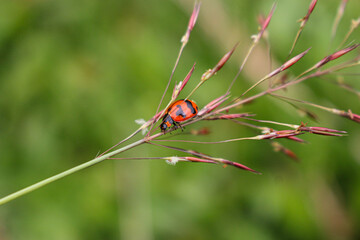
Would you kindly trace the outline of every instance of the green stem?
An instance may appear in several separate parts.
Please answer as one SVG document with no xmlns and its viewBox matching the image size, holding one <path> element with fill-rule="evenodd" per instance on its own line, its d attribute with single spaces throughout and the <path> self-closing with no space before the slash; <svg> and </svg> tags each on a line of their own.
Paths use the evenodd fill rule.
<svg viewBox="0 0 360 240">
<path fill-rule="evenodd" d="M 19 197 L 29 193 L 46 185 L 74 173 L 101 162 L 113 156 L 130 149 L 134 147 L 142 144 L 146 142 L 145 139 L 140 140 L 128 145 L 99 157 L 72 168 L 53 176 L 36 183 L 20 190 L 4 197 L 0 199 L 0 205 L 2 205 Z"/>
</svg>

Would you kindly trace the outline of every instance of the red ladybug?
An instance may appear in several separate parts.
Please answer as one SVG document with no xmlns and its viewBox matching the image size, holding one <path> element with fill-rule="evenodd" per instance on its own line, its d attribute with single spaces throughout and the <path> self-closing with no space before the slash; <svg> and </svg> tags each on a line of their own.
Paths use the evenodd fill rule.
<svg viewBox="0 0 360 240">
<path fill-rule="evenodd" d="M 160 126 L 161 130 L 164 131 L 168 128 L 169 128 L 173 125 L 182 127 L 178 124 L 178 122 L 182 122 L 193 117 L 197 115 L 198 111 L 198 107 L 193 101 L 186 99 L 187 100 L 182 99 L 178 100 L 171 105 L 170 106 L 167 110 L 165 116 L 164 114 L 163 120 Z"/>
</svg>

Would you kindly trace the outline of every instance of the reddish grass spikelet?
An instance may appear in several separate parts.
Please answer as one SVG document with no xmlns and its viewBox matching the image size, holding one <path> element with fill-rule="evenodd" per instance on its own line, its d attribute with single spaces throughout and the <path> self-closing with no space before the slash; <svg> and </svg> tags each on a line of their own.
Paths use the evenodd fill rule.
<svg viewBox="0 0 360 240">
<path fill-rule="evenodd" d="M 193 29 L 195 25 L 199 14 L 201 3 L 195 3 L 195 5 L 192 14 L 190 18 L 186 32 L 184 36 L 182 37 L 181 41 L 184 45 L 185 44 L 188 42 L 190 35 L 190 34 Z"/>
<path fill-rule="evenodd" d="M 358 47 L 360 44 L 357 44 L 353 45 L 349 47 L 342 50 L 336 52 L 329 56 L 329 59 L 328 57 L 329 61 L 330 61 L 334 60 L 351 51 Z"/>
<path fill-rule="evenodd" d="M 267 49 L 268 47 L 269 58 L 271 61 L 271 52 L 270 48 L 271 48 L 269 40 L 269 35 L 267 29 L 265 29 L 262 34 L 262 39 L 263 37 L 266 41 Z M 259 27 L 261 31 L 263 24 L 264 25 L 266 20 L 267 20 L 263 14 L 259 14 L 257 17 L 257 21 L 258 21 L 260 27 Z M 270 64 L 271 66 L 271 63 Z"/>
<path fill-rule="evenodd" d="M 216 164 L 221 163 L 227 165 L 233 166 L 237 168 L 238 168 L 255 173 L 261 175 L 261 173 L 246 166 L 237 162 L 235 162 L 220 158 L 216 158 L 208 157 L 204 158 L 190 157 L 184 157 L 182 158 L 188 161 L 194 162 L 211 163 Z M 180 159 L 182 159 L 181 156 Z"/>
<path fill-rule="evenodd" d="M 296 161 L 300 161 L 296 154 L 294 152 L 287 148 L 283 147 L 279 150 L 289 157 L 295 160 Z"/>
<path fill-rule="evenodd" d="M 263 135 L 258 135 L 256 138 L 260 140 L 267 139 L 287 138 L 303 134 L 303 132 L 295 130 L 282 130 L 278 131 L 274 131 Z"/>
<path fill-rule="evenodd" d="M 310 4 L 308 11 L 308 12 L 305 17 L 301 20 L 302 23 L 301 24 L 302 26 L 305 25 L 314 9 L 317 3 L 317 0 L 313 0 Z"/>
<path fill-rule="evenodd" d="M 344 136 L 341 134 L 345 134 L 348 132 L 344 131 L 341 131 L 333 129 L 322 127 L 306 127 L 305 124 L 302 123 L 298 129 L 299 131 L 303 131 L 315 134 L 329 136 Z"/>
<path fill-rule="evenodd" d="M 227 120 L 240 118 L 254 116 L 254 114 L 244 113 L 239 113 L 237 114 L 226 114 L 218 116 L 210 117 L 204 119 L 207 120 L 221 120 L 219 119 Z"/>
<path fill-rule="evenodd" d="M 281 152 L 292 159 L 298 162 L 299 160 L 299 159 L 295 153 L 289 149 L 285 147 L 279 143 L 274 141 L 272 141 L 271 144 L 275 152 Z"/>
<path fill-rule="evenodd" d="M 204 127 L 200 129 L 192 129 L 190 130 L 190 134 L 195 135 L 209 135 L 210 133 L 210 131 L 208 127 Z"/>
<path fill-rule="evenodd" d="M 238 43 L 236 43 L 234 47 L 222 57 L 218 63 L 214 68 L 213 70 L 215 73 L 219 71 L 225 64 L 229 59 L 235 50 L 238 45 Z"/>
<path fill-rule="evenodd" d="M 290 136 L 286 139 L 288 139 L 301 143 L 306 143 L 306 141 L 300 138 L 294 136 Z"/>
<path fill-rule="evenodd" d="M 198 116 L 201 116 L 212 111 L 222 104 L 224 102 L 229 98 L 228 93 L 225 94 L 215 99 L 202 108 L 198 113 Z"/>
<path fill-rule="evenodd" d="M 152 142 L 151 143 L 151 144 L 183 152 L 194 156 L 196 157 L 174 157 L 166 158 L 169 160 L 168 163 L 174 165 L 179 161 L 190 161 L 197 162 L 216 163 L 216 164 L 220 163 L 233 166 L 247 171 L 250 171 L 257 174 L 261 174 L 261 173 L 250 168 L 242 164 L 224 159 L 220 158 L 215 158 L 205 154 L 192 150 L 186 150 L 181 148 L 164 145 L 156 144 Z"/>
<path fill-rule="evenodd" d="M 353 45 L 344 49 L 338 51 L 324 58 L 312 67 L 312 69 L 319 68 L 326 64 L 327 63 L 340 57 L 353 50 L 357 48 L 360 44 L 357 44 Z"/>
<path fill-rule="evenodd" d="M 320 135 L 329 136 L 338 136 L 340 137 L 344 135 L 332 133 L 319 131 L 314 130 L 310 130 L 312 131 L 308 131 L 311 133 Z"/>
<path fill-rule="evenodd" d="M 268 26 L 270 22 L 273 15 L 274 11 L 276 7 L 276 4 L 274 4 L 270 12 L 266 18 L 262 21 L 261 22 L 261 28 L 259 32 L 256 36 L 253 37 L 255 45 L 260 40 Z"/>
<path fill-rule="evenodd" d="M 257 174 L 261 175 L 263 173 L 261 173 L 246 166 L 237 162 L 230 161 L 225 159 L 216 159 L 220 162 L 226 165 L 234 166 L 234 167 L 242 169 L 248 171 L 250 171 Z"/>
<path fill-rule="evenodd" d="M 220 70 L 229 59 L 234 51 L 238 44 L 238 42 L 233 48 L 233 49 L 226 53 L 215 66 L 215 67 L 206 71 L 202 76 L 200 81 L 197 86 L 196 86 L 188 96 L 186 99 L 188 99 L 200 86 L 214 75 Z"/>
<path fill-rule="evenodd" d="M 307 128 L 311 130 L 326 132 L 337 133 L 348 133 L 345 131 L 343 131 L 332 129 L 327 128 L 323 127 L 301 127 L 304 128 L 302 129 Z"/>
<path fill-rule="evenodd" d="M 299 21 L 301 22 L 300 27 L 297 33 L 292 46 L 289 53 L 289 57 L 291 55 L 300 36 L 307 22 L 317 3 L 317 0 L 313 0 L 310 4 L 307 14 L 301 19 Z"/>
<path fill-rule="evenodd" d="M 261 173 L 246 166 L 237 162 L 230 161 L 225 159 L 217 158 L 210 158 L 212 157 L 207 158 L 189 157 L 178 157 L 177 159 L 173 159 L 173 162 L 169 163 L 174 165 L 177 161 L 188 161 L 193 162 L 208 163 L 217 164 L 221 163 L 225 165 L 225 166 L 228 165 L 233 166 L 237 168 L 255 173 L 261 175 Z"/>
<path fill-rule="evenodd" d="M 194 70 L 195 66 L 196 63 L 195 62 L 193 66 L 183 81 L 180 87 L 179 91 L 181 92 L 189 80 Z"/>
<path fill-rule="evenodd" d="M 194 7 L 193 11 L 188 24 L 188 28 L 191 32 L 192 31 L 194 27 L 198 17 L 200 9 L 201 3 L 196 3 Z"/>
<path fill-rule="evenodd" d="M 264 15 L 263 14 L 259 14 L 257 17 L 257 20 L 260 26 L 264 26 L 263 25 L 266 19 Z"/>
<path fill-rule="evenodd" d="M 298 129 L 292 130 L 288 130 L 272 131 L 263 135 L 258 135 L 256 138 L 260 140 L 265 139 L 287 138 L 293 137 L 304 133 L 307 132 L 315 134 L 330 136 L 342 136 L 347 133 L 346 131 L 342 131 L 323 127 L 306 127 L 306 124 L 302 123 L 300 123 L 302 124 L 296 128 Z"/>
<path fill-rule="evenodd" d="M 349 119 L 358 123 L 360 123 L 360 115 L 356 114 L 353 113 L 350 109 L 347 111 L 345 111 L 333 108 L 321 108 L 323 109 L 330 112 L 340 116 L 345 117 Z"/>
<path fill-rule="evenodd" d="M 259 126 L 251 124 L 236 120 L 233 120 L 233 122 L 238 123 L 238 124 L 253 128 L 260 130 L 264 134 L 269 134 L 273 132 L 276 132 L 276 130 L 272 129 L 273 128 Z M 304 143 L 306 142 L 302 139 L 295 136 L 288 136 L 287 139 L 295 141 L 300 143 Z"/>
<path fill-rule="evenodd" d="M 296 63 L 302 58 L 306 55 L 311 48 L 308 48 L 307 50 L 303 52 L 292 58 L 286 62 L 281 66 L 281 71 L 283 71 L 287 69 Z"/>
<path fill-rule="evenodd" d="M 191 77 L 192 74 L 194 70 L 195 66 L 196 63 L 194 63 L 193 67 L 191 69 L 183 81 L 182 81 L 177 85 L 175 85 L 174 90 L 172 96 L 172 98 L 173 100 L 177 98 L 180 93 L 184 88 Z"/>
<path fill-rule="evenodd" d="M 287 139 L 301 143 L 305 143 L 306 142 L 302 139 L 295 136 L 298 135 L 303 134 L 301 133 L 297 134 L 296 130 L 286 130 L 278 131 L 271 128 L 267 128 L 263 127 L 263 131 L 262 132 L 266 134 L 264 135 L 273 135 L 278 136 L 274 138 L 286 138 L 288 138 Z M 265 138 L 263 139 L 271 139 L 274 137 L 271 136 L 269 136 Z"/>
<path fill-rule="evenodd" d="M 302 58 L 306 55 L 311 48 L 308 48 L 307 50 L 301 53 L 287 61 L 282 65 L 278 68 L 276 69 L 267 76 L 267 78 L 268 78 L 272 77 L 281 72 L 287 69 L 296 63 Z"/>
<path fill-rule="evenodd" d="M 269 79 L 283 71 L 287 69 L 299 61 L 310 49 L 309 47 L 307 50 L 301 53 L 287 61 L 282 65 L 281 66 L 270 73 L 263 78 L 261 79 L 249 88 L 243 93 L 240 95 L 243 96 L 251 90 L 263 82 Z"/>
<path fill-rule="evenodd" d="M 339 115 L 345 117 L 358 123 L 360 123 L 360 115 L 352 113 L 353 112 L 349 109 L 347 112 L 343 111 L 342 110 L 340 114 L 339 112 Z"/>
<path fill-rule="evenodd" d="M 192 162 L 198 162 L 207 163 L 211 163 L 216 164 L 216 162 L 212 160 L 204 159 L 193 157 L 184 157 L 184 159 L 185 159 Z"/>
<path fill-rule="evenodd" d="M 358 123 L 360 123 L 360 115 L 356 114 L 355 114 L 349 109 L 348 111 L 340 110 L 339 109 L 323 107 L 318 105 L 314 105 L 312 106 L 318 107 L 322 109 L 337 115 L 348 118 L 349 119 Z"/>
<path fill-rule="evenodd" d="M 203 82 L 207 80 L 217 73 L 225 64 L 230 58 L 233 53 L 238 45 L 238 42 L 230 51 L 225 54 L 215 66 L 214 68 L 208 70 L 202 75 L 201 80 Z"/>
</svg>

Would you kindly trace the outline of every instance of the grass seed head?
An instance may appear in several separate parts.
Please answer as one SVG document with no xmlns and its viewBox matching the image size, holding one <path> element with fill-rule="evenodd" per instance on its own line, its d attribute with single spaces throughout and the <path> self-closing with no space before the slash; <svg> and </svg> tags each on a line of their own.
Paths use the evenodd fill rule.
<svg viewBox="0 0 360 240">
<path fill-rule="evenodd" d="M 192 31 L 195 25 L 199 14 L 201 3 L 195 3 L 195 5 L 192 14 L 190 18 L 186 32 L 184 35 L 181 40 L 182 43 L 185 44 L 189 41 L 191 31 Z"/>
<path fill-rule="evenodd" d="M 310 4 L 308 11 L 308 12 L 304 18 L 302 19 L 301 20 L 302 24 L 301 22 L 301 27 L 303 27 L 305 25 L 314 9 L 317 3 L 317 0 L 313 0 Z"/>
<path fill-rule="evenodd" d="M 230 51 L 225 54 L 215 66 L 214 68 L 208 70 L 202 75 L 201 80 L 203 82 L 204 82 L 210 78 L 218 72 L 225 64 L 230 58 L 233 53 L 238 45 L 238 42 Z"/>
<path fill-rule="evenodd" d="M 354 114 L 350 109 L 346 112 L 341 112 L 340 115 L 345 117 L 356 122 L 360 123 L 360 115 L 356 114 Z"/>
<path fill-rule="evenodd" d="M 326 64 L 327 63 L 338 58 L 351 51 L 357 48 L 360 44 L 356 44 L 349 47 L 338 51 L 324 58 L 316 64 L 315 64 L 313 68 L 319 68 Z"/>
<path fill-rule="evenodd" d="M 229 98 L 228 94 L 225 94 L 213 100 L 205 106 L 198 112 L 198 116 L 201 116 L 214 110 L 215 109 Z"/>
<path fill-rule="evenodd" d="M 265 19 L 261 21 L 261 28 L 258 34 L 254 36 L 253 37 L 254 43 L 257 44 L 260 40 L 267 28 L 270 22 L 273 15 L 274 11 L 276 7 L 276 4 L 274 4 L 271 10 L 266 19 Z"/>
<path fill-rule="evenodd" d="M 271 144 L 275 152 L 281 152 L 292 159 L 296 161 L 299 161 L 299 159 L 295 153 L 289 149 L 285 147 L 279 143 L 274 141 L 272 141 Z"/>
<path fill-rule="evenodd" d="M 192 129 L 190 130 L 190 134 L 195 135 L 209 135 L 210 133 L 210 132 L 209 128 L 205 127 L 204 127 L 200 129 Z"/>
<path fill-rule="evenodd" d="M 179 95 L 186 85 L 191 77 L 192 74 L 194 70 L 195 66 L 196 63 L 195 62 L 193 66 L 183 81 L 179 82 L 179 84 L 175 85 L 172 96 L 172 100 L 175 100 Z"/>
</svg>

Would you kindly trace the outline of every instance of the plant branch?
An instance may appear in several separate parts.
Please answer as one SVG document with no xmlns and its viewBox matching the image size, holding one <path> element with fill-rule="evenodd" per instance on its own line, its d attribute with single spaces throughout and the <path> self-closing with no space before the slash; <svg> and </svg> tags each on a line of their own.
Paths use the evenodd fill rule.
<svg viewBox="0 0 360 240">
<path fill-rule="evenodd" d="M 140 140 L 133 143 L 116 150 L 115 150 L 100 157 L 98 157 L 89 161 L 72 168 L 53 176 L 36 183 L 20 190 L 4 197 L 0 199 L 0 205 L 2 205 L 15 199 L 47 185 L 53 182 L 63 178 L 74 173 L 89 167 L 99 163 L 113 156 L 125 151 L 142 144 L 145 143 L 145 139 Z"/>
</svg>

